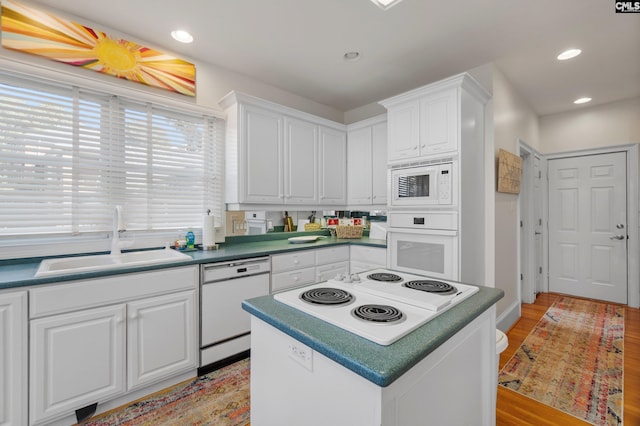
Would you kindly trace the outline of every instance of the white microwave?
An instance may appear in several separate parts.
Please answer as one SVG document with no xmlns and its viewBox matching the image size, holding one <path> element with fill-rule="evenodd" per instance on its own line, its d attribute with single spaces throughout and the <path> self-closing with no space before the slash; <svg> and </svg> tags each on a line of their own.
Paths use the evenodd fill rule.
<svg viewBox="0 0 640 426">
<path fill-rule="evenodd" d="M 391 181 L 389 198 L 392 206 L 409 207 L 429 205 L 451 205 L 453 197 L 453 176 L 454 172 L 453 163 L 450 162 L 431 165 L 393 169 L 391 171 Z"/>
</svg>

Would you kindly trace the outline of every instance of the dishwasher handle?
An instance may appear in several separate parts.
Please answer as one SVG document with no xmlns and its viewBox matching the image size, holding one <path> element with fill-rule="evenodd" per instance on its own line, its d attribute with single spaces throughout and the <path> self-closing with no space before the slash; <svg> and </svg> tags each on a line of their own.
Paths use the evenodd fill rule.
<svg viewBox="0 0 640 426">
<path fill-rule="evenodd" d="M 230 279 L 270 272 L 270 262 L 269 258 L 251 259 L 250 260 L 211 264 L 202 266 L 202 282 L 204 283 Z"/>
</svg>

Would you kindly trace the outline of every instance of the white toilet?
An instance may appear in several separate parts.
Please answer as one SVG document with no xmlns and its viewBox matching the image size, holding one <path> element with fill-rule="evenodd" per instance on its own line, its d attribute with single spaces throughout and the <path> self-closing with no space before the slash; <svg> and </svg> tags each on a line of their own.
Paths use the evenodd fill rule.
<svg viewBox="0 0 640 426">
<path fill-rule="evenodd" d="M 500 355 L 508 346 L 508 339 L 506 335 L 501 330 L 496 329 L 496 378 L 499 374 L 499 369 Z M 496 388 L 496 394 L 497 392 L 497 386 Z M 497 380 L 496 383 L 497 385 Z"/>
</svg>

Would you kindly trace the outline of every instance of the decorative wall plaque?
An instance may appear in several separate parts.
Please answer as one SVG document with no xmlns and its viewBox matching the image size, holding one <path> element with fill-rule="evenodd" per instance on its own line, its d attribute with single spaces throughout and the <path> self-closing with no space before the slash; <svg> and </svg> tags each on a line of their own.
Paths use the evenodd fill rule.
<svg viewBox="0 0 640 426">
<path fill-rule="evenodd" d="M 498 159 L 498 187 L 497 191 L 505 193 L 519 194 L 520 190 L 520 185 L 522 173 L 522 158 L 516 155 L 502 149 L 500 149 Z"/>
</svg>

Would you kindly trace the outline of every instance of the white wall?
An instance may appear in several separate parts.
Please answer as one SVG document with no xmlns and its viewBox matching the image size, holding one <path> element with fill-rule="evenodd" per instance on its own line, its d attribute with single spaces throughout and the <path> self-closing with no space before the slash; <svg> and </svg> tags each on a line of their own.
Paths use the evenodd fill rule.
<svg viewBox="0 0 640 426">
<path fill-rule="evenodd" d="M 640 143 L 640 97 L 590 107 L 583 107 L 574 111 L 540 117 L 541 152 L 547 154 L 568 151 L 602 147 L 633 143 Z"/>
<path fill-rule="evenodd" d="M 500 324 L 501 328 L 508 328 L 515 319 L 514 312 L 519 312 L 520 297 L 519 290 L 517 232 L 518 234 L 518 195 L 495 192 L 495 287 L 503 290 L 506 296 L 497 303 L 497 310 L 498 320 L 507 315 L 508 320 Z M 515 153 L 518 139 L 522 140 L 535 149 L 540 150 L 539 123 L 538 117 L 529 105 L 514 89 L 502 73 L 494 66 L 493 73 L 493 97 L 492 101 L 494 133 L 494 168 L 496 163 L 499 148 Z M 494 192 L 498 184 L 494 181 Z"/>
<path fill-rule="evenodd" d="M 102 24 L 88 21 L 56 10 L 46 8 L 41 5 L 34 5 L 40 9 L 49 11 L 60 16 L 105 32 L 112 37 L 120 37 L 189 61 L 196 65 L 196 97 L 194 98 L 119 79 L 115 77 L 102 74 L 28 54 L 8 50 L 0 47 L 0 68 L 13 69 L 12 64 L 18 62 L 36 67 L 31 71 L 40 76 L 46 76 L 46 70 L 54 70 L 56 79 L 65 80 L 76 77 L 137 92 L 149 93 L 184 103 L 212 109 L 219 111 L 218 101 L 232 90 L 239 91 L 312 114 L 340 123 L 344 123 L 344 113 L 341 111 L 267 84 L 242 74 L 211 63 L 196 61 L 186 56 L 155 45 L 150 40 L 140 40 L 112 29 Z"/>
</svg>

